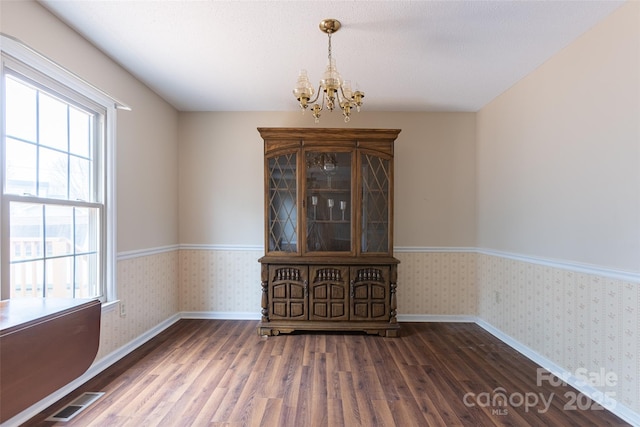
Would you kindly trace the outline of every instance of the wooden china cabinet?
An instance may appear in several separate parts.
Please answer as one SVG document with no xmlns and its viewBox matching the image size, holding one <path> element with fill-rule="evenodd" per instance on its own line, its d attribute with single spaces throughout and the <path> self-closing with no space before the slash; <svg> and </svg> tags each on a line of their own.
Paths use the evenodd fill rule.
<svg viewBox="0 0 640 427">
<path fill-rule="evenodd" d="M 297 330 L 328 330 L 359 331 L 391 337 L 397 336 L 399 331 L 396 314 L 397 260 L 393 255 L 393 147 L 400 130 L 379 129 L 257 128 L 264 140 L 265 166 L 265 254 L 261 259 L 262 315 L 258 330 L 259 335 L 276 335 Z"/>
</svg>

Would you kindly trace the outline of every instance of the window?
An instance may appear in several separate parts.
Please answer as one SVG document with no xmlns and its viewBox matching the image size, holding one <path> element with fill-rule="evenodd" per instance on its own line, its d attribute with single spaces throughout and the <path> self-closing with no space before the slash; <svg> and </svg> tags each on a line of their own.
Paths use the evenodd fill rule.
<svg viewBox="0 0 640 427">
<path fill-rule="evenodd" d="M 114 251 L 115 243 L 113 225 L 113 131 L 115 127 L 115 104 L 109 97 L 16 41 L 2 35 L 2 204 L 1 245 L 2 299 L 31 297 L 100 298 L 105 301 L 114 299 Z"/>
</svg>

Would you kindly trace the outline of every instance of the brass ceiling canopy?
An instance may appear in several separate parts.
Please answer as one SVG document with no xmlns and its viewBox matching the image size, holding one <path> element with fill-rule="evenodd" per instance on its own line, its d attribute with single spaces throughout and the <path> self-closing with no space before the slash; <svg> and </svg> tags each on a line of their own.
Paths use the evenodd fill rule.
<svg viewBox="0 0 640 427">
<path fill-rule="evenodd" d="M 321 31 L 327 34 L 334 33 L 338 31 L 340 29 L 341 25 L 340 21 L 339 21 L 335 19 L 325 19 L 320 22 L 319 27 Z"/>
<path fill-rule="evenodd" d="M 359 112 L 364 96 L 364 92 L 360 91 L 356 84 L 356 90 L 352 89 L 351 84 L 349 80 L 343 80 L 337 69 L 335 61 L 332 57 L 331 40 L 331 36 L 341 28 L 341 22 L 335 19 L 325 19 L 320 22 L 319 26 L 320 30 L 328 35 L 328 64 L 321 80 L 315 98 L 311 99 L 314 95 L 315 91 L 309 80 L 306 69 L 301 70 L 295 87 L 293 93 L 298 101 L 303 113 L 308 108 L 309 103 L 313 103 L 312 112 L 316 123 L 319 122 L 320 113 L 326 104 L 328 110 L 333 111 L 336 106 L 342 110 L 345 122 L 349 122 L 352 108 L 354 108 Z M 320 104 L 315 102 L 322 96 Z"/>
</svg>

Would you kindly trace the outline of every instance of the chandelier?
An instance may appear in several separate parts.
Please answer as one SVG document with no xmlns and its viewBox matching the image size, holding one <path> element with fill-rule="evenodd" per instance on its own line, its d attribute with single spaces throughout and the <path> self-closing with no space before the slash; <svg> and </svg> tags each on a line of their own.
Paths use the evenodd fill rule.
<svg viewBox="0 0 640 427">
<path fill-rule="evenodd" d="M 298 101 L 303 113 L 308 107 L 311 102 L 313 104 L 312 111 L 316 123 L 319 123 L 320 113 L 325 107 L 330 111 L 333 111 L 336 105 L 341 109 L 344 116 L 344 121 L 349 122 L 352 108 L 356 108 L 359 113 L 364 93 L 358 90 L 353 91 L 351 87 L 350 81 L 342 79 L 336 67 L 335 61 L 332 57 L 331 40 L 331 36 L 340 29 L 341 25 L 339 21 L 335 19 L 325 19 L 320 22 L 319 26 L 320 30 L 328 35 L 328 64 L 319 85 L 318 91 L 314 99 L 311 100 L 315 92 L 313 87 L 310 82 L 306 70 L 301 70 L 299 74 L 296 86 L 293 93 Z M 319 97 L 322 97 L 319 105 L 317 102 Z"/>
</svg>

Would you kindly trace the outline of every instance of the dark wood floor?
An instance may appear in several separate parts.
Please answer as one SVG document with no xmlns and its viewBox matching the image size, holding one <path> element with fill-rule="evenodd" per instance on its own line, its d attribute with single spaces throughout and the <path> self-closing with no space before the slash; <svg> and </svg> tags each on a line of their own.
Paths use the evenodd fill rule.
<svg viewBox="0 0 640 427">
<path fill-rule="evenodd" d="M 105 391 L 105 396 L 63 426 L 272 426 L 276 427 L 291 426 L 485 426 L 500 425 L 523 426 L 587 426 L 628 425 L 605 410 L 572 410 L 571 401 L 564 395 L 574 390 L 565 386 L 554 387 L 545 382 L 540 386 L 536 385 L 537 366 L 475 324 L 465 323 L 403 323 L 400 338 L 334 333 L 304 333 L 264 338 L 257 335 L 255 321 L 181 320 L 174 325 L 32 420 L 25 425 L 55 425 L 43 420 L 83 391 Z M 498 399 L 500 392 L 505 394 L 507 402 Z M 546 411 L 542 398 L 550 404 Z M 533 395 L 541 399 L 534 405 Z"/>
</svg>

